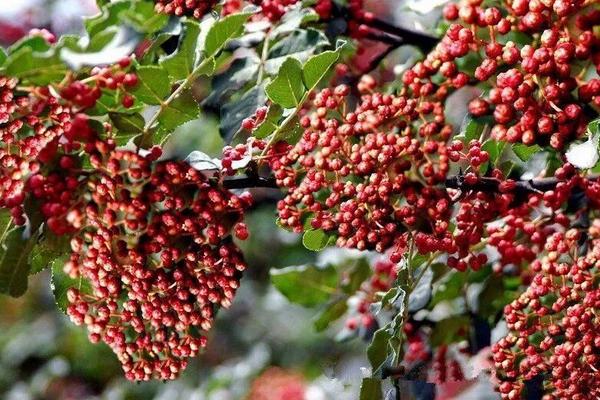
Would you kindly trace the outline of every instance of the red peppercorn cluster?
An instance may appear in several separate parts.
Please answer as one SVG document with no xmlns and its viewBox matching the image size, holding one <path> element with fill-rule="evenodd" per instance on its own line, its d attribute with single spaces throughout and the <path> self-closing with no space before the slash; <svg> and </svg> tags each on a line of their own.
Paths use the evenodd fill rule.
<svg viewBox="0 0 600 400">
<path fill-rule="evenodd" d="M 382 252 L 392 247 L 404 248 L 404 226 L 416 229 L 425 221 L 447 221 L 450 209 L 446 191 L 435 186 L 444 181 L 449 167 L 446 142 L 452 129 L 444 123 L 443 108 L 439 104 L 425 101 L 420 103 L 412 98 L 375 93 L 364 95 L 360 104 L 350 113 L 347 100 L 350 90 L 346 85 L 332 89 L 325 89 L 316 95 L 313 101 L 314 110 L 301 118 L 301 125 L 305 130 L 301 139 L 295 146 L 280 143 L 268 149 L 268 160 L 279 186 L 288 190 L 286 197 L 277 205 L 282 225 L 300 233 L 308 219 L 312 227 L 337 235 L 337 244 L 342 247 L 376 250 Z M 423 120 L 428 121 L 414 128 L 412 122 Z M 438 228 L 445 231 L 448 225 Z"/>
<path fill-rule="evenodd" d="M 81 143 L 93 141 L 95 134 L 88 126 L 86 115 L 78 114 L 72 106 L 54 95 L 48 87 L 37 87 L 28 92 L 17 90 L 18 80 L 0 76 L 1 97 L 0 110 L 0 207 L 10 209 L 14 224 L 21 225 L 26 222 L 23 206 L 28 195 L 32 194 L 44 203 L 57 205 L 43 210 L 47 217 L 62 215 L 64 211 L 63 206 L 70 203 L 70 192 L 78 182 L 72 180 L 71 172 L 76 165 L 71 153 L 81 148 Z M 46 173 L 48 167 L 61 169 L 60 175 L 54 175 L 49 186 L 41 190 L 44 178 L 40 175 L 43 166 Z"/>
<path fill-rule="evenodd" d="M 470 267 L 476 270 L 487 263 L 487 256 L 473 251 L 474 247 L 484 242 L 488 235 L 495 234 L 490 244 L 499 246 L 505 261 L 530 260 L 533 254 L 522 234 L 523 243 L 516 241 L 517 230 L 501 230 L 489 224 L 510 213 L 520 217 L 519 224 L 530 214 L 534 203 L 521 208 L 515 206 L 515 183 L 507 180 L 499 170 L 493 170 L 491 176 L 501 182 L 499 192 L 463 190 L 456 196 L 444 188 L 451 163 L 467 168 L 468 172 L 462 178 L 466 186 L 473 187 L 480 181 L 479 167 L 490 158 L 478 141 L 471 141 L 466 152 L 462 142 L 455 140 L 448 144 L 452 130 L 445 122 L 444 106 L 437 99 L 446 97 L 444 93 L 431 93 L 432 87 L 413 82 L 405 91 L 406 95 L 392 96 L 372 92 L 377 84 L 373 78 L 366 76 L 358 84 L 359 91 L 368 92 L 354 111 L 348 112 L 348 88 L 344 86 L 324 90 L 315 96 L 312 107 L 302 118 L 303 136 L 294 147 L 281 142 L 267 149 L 267 158 L 278 184 L 288 190 L 286 197 L 277 205 L 281 224 L 298 232 L 304 230 L 308 220 L 313 229 L 321 229 L 336 236 L 338 246 L 362 249 L 372 249 L 382 252 L 392 248 L 391 260 L 399 262 L 407 243 L 406 231 L 411 231 L 417 249 L 423 254 L 441 251 L 449 255 L 448 264 L 461 272 Z M 557 209 L 568 199 L 574 184 L 565 182 L 543 197 L 548 206 Z M 413 97 L 413 91 L 419 94 L 418 101 Z M 454 221 L 449 221 L 454 212 Z"/>
<path fill-rule="evenodd" d="M 298 2 L 298 0 L 250 0 L 252 3 L 261 7 L 261 13 L 263 16 L 271 21 L 279 21 L 286 12 L 287 7 L 294 4 Z"/>
<path fill-rule="evenodd" d="M 443 13 L 448 20 L 461 22 L 450 26 L 444 38 L 437 47 L 417 69 L 405 76 L 405 81 L 429 85 L 433 76 L 439 73 L 446 79 L 439 87 L 461 87 L 468 83 L 484 83 L 490 86 L 489 94 L 473 100 L 468 107 L 474 117 L 492 115 L 495 122 L 492 131 L 492 138 L 510 142 L 521 142 L 528 145 L 538 143 L 560 149 L 585 131 L 589 118 L 584 115 L 583 109 L 588 104 L 595 106 L 600 100 L 600 80 L 588 77 L 587 69 L 600 63 L 598 52 L 599 41 L 593 33 L 593 28 L 600 23 L 600 14 L 597 10 L 585 11 L 588 2 L 582 0 L 570 1 L 561 0 L 539 1 L 516 0 L 508 3 L 505 8 L 484 5 L 480 0 L 470 0 L 455 4 L 449 4 Z M 460 57 L 477 57 L 483 55 L 478 66 L 472 75 L 460 70 L 456 62 Z M 514 44 L 508 35 L 518 33 L 532 36 L 527 44 Z"/>
<path fill-rule="evenodd" d="M 234 175 L 249 164 L 253 157 L 256 156 L 265 149 L 267 144 L 264 140 L 257 139 L 250 137 L 245 144 L 241 143 L 234 146 L 227 145 L 223 149 L 222 157 L 221 161 L 222 171 L 225 175 L 232 176 Z"/>
<path fill-rule="evenodd" d="M 83 205 L 69 214 L 68 220 L 78 231 L 71 242 L 73 252 L 64 270 L 73 278 L 81 278 L 90 283 L 92 289 L 89 293 L 75 289 L 70 289 L 68 314 L 77 325 L 86 324 L 91 342 L 105 341 L 118 356 L 129 380 L 174 379 L 185 367 L 189 358 L 194 357 L 205 344 L 206 340 L 203 334 L 211 329 L 218 308 L 230 306 L 246 266 L 239 248 L 231 241 L 230 231 L 245 231 L 245 225 L 241 224 L 244 210 L 252 203 L 248 193 L 238 196 L 220 188 L 201 173 L 184 162 L 154 162 L 161 152 L 155 149 L 144 157 L 132 152 L 111 149 L 108 153 L 91 156 L 91 162 L 96 171 L 88 180 Z"/>
<path fill-rule="evenodd" d="M 248 0 L 248 2 L 257 6 L 260 7 L 260 12 L 253 17 L 255 19 L 266 19 L 272 22 L 277 22 L 288 12 L 290 7 L 298 3 L 298 0 Z M 330 18 L 333 7 L 333 0 L 318 0 L 312 6 L 317 13 L 322 19 L 326 19 Z M 241 11 L 245 3 L 245 0 L 225 0 L 223 6 L 222 14 L 227 15 Z"/>
<path fill-rule="evenodd" d="M 600 290 L 597 283 L 600 261 L 600 220 L 595 219 L 587 233 L 574 229 L 553 233 L 546 242 L 543 255 L 531 264 L 531 269 L 535 273 L 529 286 L 521 296 L 505 308 L 505 317 L 510 333 L 493 346 L 494 360 L 500 382 L 499 389 L 504 399 L 519 399 L 526 381 L 540 376 L 545 379 L 546 399 L 591 399 L 599 396 L 600 371 Z"/>
<path fill-rule="evenodd" d="M 131 59 L 127 57 L 123 59 L 114 65 L 105 67 L 95 67 L 91 72 L 90 76 L 83 81 L 75 80 L 62 89 L 60 94 L 62 98 L 76 106 L 86 109 L 93 107 L 101 96 L 104 90 L 112 92 L 120 99 L 121 103 L 125 108 L 131 108 L 134 104 L 134 97 L 126 91 L 138 85 L 138 78 L 135 72 L 129 72 L 131 64 Z"/>
<path fill-rule="evenodd" d="M 191 16 L 197 19 L 200 19 L 210 12 L 218 2 L 218 0 L 155 0 L 155 8 L 156 12 L 179 16 Z"/>
<path fill-rule="evenodd" d="M 49 228 L 58 234 L 68 233 L 69 227 L 65 220 L 67 213 L 76 200 L 75 192 L 80 185 L 80 158 L 78 154 L 83 151 L 89 156 L 107 145 L 99 137 L 99 133 L 92 129 L 85 111 L 95 106 L 104 89 L 119 94 L 124 93 L 125 87 L 131 87 L 137 84 L 137 76 L 133 73 L 125 73 L 130 64 L 130 59 L 126 58 L 115 66 L 95 70 L 85 80 L 67 79 L 57 87 L 36 87 L 18 88 L 18 80 L 0 76 L 0 207 L 10 209 L 14 224 L 23 225 L 26 221 L 23 205 L 30 194 L 37 199 Z M 123 94 L 123 104 L 128 107 L 133 105 L 133 96 Z"/>
</svg>

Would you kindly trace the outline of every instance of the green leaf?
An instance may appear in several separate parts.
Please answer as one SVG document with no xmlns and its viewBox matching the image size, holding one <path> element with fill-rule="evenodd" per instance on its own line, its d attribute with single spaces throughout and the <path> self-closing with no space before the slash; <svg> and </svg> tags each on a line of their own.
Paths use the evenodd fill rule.
<svg viewBox="0 0 600 400">
<path fill-rule="evenodd" d="M 302 242 L 305 248 L 309 250 L 317 252 L 322 250 L 326 248 L 332 239 L 332 236 L 328 235 L 325 231 L 321 230 L 316 230 L 312 229 L 305 232 L 303 236 Z"/>
<path fill-rule="evenodd" d="M 81 53 L 84 49 L 87 52 L 98 52 L 105 48 L 115 37 L 120 30 L 116 27 L 112 27 L 100 32 L 94 36 L 90 38 L 89 44 L 83 49 L 77 42 L 75 46 L 72 46 L 68 43 L 65 44 L 65 47 Z"/>
<path fill-rule="evenodd" d="M 533 37 L 521 31 L 517 30 L 511 30 L 510 32 L 504 35 L 499 35 L 498 40 L 499 44 L 505 44 L 511 41 L 519 46 L 519 48 L 531 43 L 533 42 Z"/>
<path fill-rule="evenodd" d="M 382 381 L 378 379 L 374 378 L 364 378 L 361 383 L 360 396 L 359 400 L 382 400 L 383 396 L 382 389 Z"/>
<path fill-rule="evenodd" d="M 171 86 L 167 72 L 164 68 L 156 66 L 139 66 L 136 71 L 139 83 L 133 88 L 132 92 L 137 98 L 139 100 L 148 105 L 160 105 L 171 93 Z"/>
<path fill-rule="evenodd" d="M 225 141 L 229 142 L 240 127 L 243 120 L 249 117 L 255 113 L 257 109 L 265 104 L 267 100 L 265 94 L 264 85 L 257 85 L 245 93 L 239 98 L 228 103 L 222 108 L 220 113 L 221 119 L 220 132 Z"/>
<path fill-rule="evenodd" d="M 479 52 L 470 52 L 464 56 L 459 58 L 455 61 L 457 65 L 459 71 L 463 72 L 471 76 L 473 76 L 475 72 L 476 68 L 480 66 L 482 62 L 482 58 Z"/>
<path fill-rule="evenodd" d="M 488 152 L 489 156 L 489 161 L 480 166 L 480 173 L 485 173 L 490 165 L 494 167 L 496 166 L 506 146 L 506 142 L 490 139 L 485 142 L 482 146 L 482 150 Z"/>
<path fill-rule="evenodd" d="M 213 58 L 209 58 L 204 61 L 198 65 L 194 71 L 195 77 L 198 77 L 204 75 L 208 76 L 212 76 L 214 73 L 217 66 L 217 61 Z"/>
<path fill-rule="evenodd" d="M 241 89 L 252 81 L 256 81 L 260 63 L 260 59 L 251 53 L 249 56 L 234 60 L 230 67 L 223 73 L 215 76 L 212 81 L 211 93 L 205 101 L 206 104 L 219 106 L 224 98 Z"/>
<path fill-rule="evenodd" d="M 52 277 L 51 282 L 51 287 L 57 305 L 60 310 L 65 313 L 69 304 L 67 297 L 67 293 L 70 288 L 75 288 L 82 293 L 91 294 L 92 290 L 90 282 L 82 278 L 73 279 L 63 271 L 64 266 L 69 259 L 67 255 L 64 256 L 54 260 L 51 264 Z"/>
<path fill-rule="evenodd" d="M 118 146 L 128 144 L 129 140 L 144 132 L 145 121 L 142 115 L 138 113 L 132 114 L 109 113 L 109 117 L 116 131 L 116 138 Z"/>
<path fill-rule="evenodd" d="M 344 296 L 341 298 L 333 301 L 326 305 L 324 309 L 320 312 L 314 322 L 314 326 L 317 332 L 321 332 L 325 330 L 329 327 L 331 323 L 337 320 L 343 316 L 347 312 L 348 308 L 347 301 L 347 296 Z"/>
<path fill-rule="evenodd" d="M 306 265 L 304 266 L 292 267 L 271 270 L 271 281 L 276 288 L 291 302 L 307 307 L 314 307 L 324 303 L 329 300 L 330 296 L 336 292 L 338 281 L 338 274 L 334 267 L 328 266 L 323 268 L 312 265 Z"/>
<path fill-rule="evenodd" d="M 110 113 L 116 113 L 129 114 L 142 111 L 145 105 L 141 102 L 136 100 L 133 106 L 129 108 L 125 108 L 122 104 L 121 99 L 113 93 L 105 92 L 101 96 L 97 101 L 95 106 L 86 113 L 92 116 L 104 116 Z"/>
<path fill-rule="evenodd" d="M 273 104 L 270 106 L 264 121 L 253 131 L 253 136 L 260 139 L 263 139 L 269 136 L 278 128 L 280 120 L 283 114 L 283 109 L 276 104 Z"/>
<path fill-rule="evenodd" d="M 310 58 L 305 64 L 303 68 L 303 77 L 305 85 L 310 91 L 317 87 L 317 86 L 327 74 L 331 67 L 339 59 L 339 51 L 327 51 Z"/>
<path fill-rule="evenodd" d="M 295 30 L 292 34 L 287 35 L 270 49 L 267 62 L 265 64 L 265 69 L 268 74 L 275 74 L 280 69 L 282 64 L 290 58 L 294 58 L 302 62 L 307 61 L 313 54 L 330 45 L 330 43 L 326 36 L 320 31 L 312 29 Z"/>
<path fill-rule="evenodd" d="M 385 362 L 388 358 L 389 342 L 392 338 L 392 336 L 388 330 L 388 325 L 376 331 L 373 337 L 372 341 L 367 350 L 368 359 L 372 368 L 373 374 L 377 374 Z"/>
<path fill-rule="evenodd" d="M 494 165 L 496 164 L 504 149 L 506 142 L 500 142 L 493 140 L 488 140 L 482 145 L 482 150 L 487 151 L 489 155 L 490 164 Z"/>
<path fill-rule="evenodd" d="M 504 308 L 508 304 L 517 298 L 520 292 L 522 282 L 520 277 L 496 277 L 488 275 L 488 279 L 486 279 L 482 290 L 477 299 L 476 311 L 478 315 L 487 320 L 493 321 L 496 317 Z"/>
<path fill-rule="evenodd" d="M 451 344 L 463 338 L 465 333 L 467 333 L 470 326 L 470 318 L 467 316 L 456 316 L 447 318 L 437 322 L 430 339 L 431 345 L 435 347 L 445 344 Z"/>
<path fill-rule="evenodd" d="M 587 128 L 589 132 L 593 135 L 597 134 L 599 131 L 600 123 L 600 119 L 595 119 L 589 123 Z"/>
<path fill-rule="evenodd" d="M 540 146 L 536 144 L 532 146 L 528 146 L 520 143 L 515 143 L 517 144 L 513 144 L 512 149 L 519 159 L 525 162 L 529 161 L 533 155 L 544 150 Z"/>
<path fill-rule="evenodd" d="M 10 213 L 9 210 L 4 209 L 0 209 L 0 244 L 5 239 L 6 235 L 9 231 L 12 226 L 12 218 Z"/>
<path fill-rule="evenodd" d="M 352 295 L 357 292 L 365 281 L 372 275 L 372 271 L 370 266 L 368 262 L 364 257 L 360 259 L 355 261 L 347 273 L 348 277 L 348 281 L 343 287 L 344 292 L 349 295 Z"/>
<path fill-rule="evenodd" d="M 465 144 L 468 144 L 472 140 L 479 140 L 482 134 L 491 121 L 487 118 L 476 118 L 468 117 L 463 124 L 462 134 L 461 135 Z"/>
<path fill-rule="evenodd" d="M 0 48 L 0 68 L 4 64 L 7 58 L 7 54 L 5 49 L 1 47 Z"/>
<path fill-rule="evenodd" d="M 132 7 L 121 14 L 121 18 L 139 32 L 144 33 L 154 33 L 160 30 L 168 23 L 169 17 L 165 14 L 155 12 L 154 4 L 150 2 L 135 2 Z"/>
<path fill-rule="evenodd" d="M 180 39 L 178 49 L 172 54 L 160 60 L 160 65 L 166 69 L 173 80 L 177 81 L 186 79 L 193 72 L 196 62 L 196 50 L 198 38 L 200 34 L 200 28 L 199 24 L 193 21 L 187 21 L 184 26 L 184 32 Z"/>
<path fill-rule="evenodd" d="M 414 288 L 410 294 L 408 301 L 408 312 L 415 313 L 423 309 L 427 306 L 430 301 L 432 297 L 432 284 L 434 273 L 430 268 L 423 266 L 428 269 L 421 273 L 423 273 L 419 280 L 418 284 Z M 419 273 L 424 270 L 420 269 Z"/>
<path fill-rule="evenodd" d="M 266 91 L 267 95 L 271 101 L 282 106 L 284 108 L 294 108 L 300 105 L 306 90 L 302 77 L 302 66 L 300 62 L 293 58 L 288 58 L 283 64 L 274 80 L 266 86 Z"/>
<path fill-rule="evenodd" d="M 185 123 L 199 118 L 200 114 L 200 108 L 192 93 L 191 89 L 188 89 L 179 96 L 167 107 L 163 111 L 159 117 L 158 121 L 159 125 L 159 137 L 154 138 L 156 142 L 163 143 L 167 140 L 170 134 L 177 128 Z"/>
<path fill-rule="evenodd" d="M 46 229 L 43 236 L 34 247 L 30 255 L 30 259 L 31 269 L 30 274 L 36 274 L 48 268 L 54 260 L 67 253 L 70 251 L 70 240 L 68 236 L 64 235 L 59 236 Z"/>
<path fill-rule="evenodd" d="M 252 13 L 241 13 L 230 15 L 215 22 L 208 31 L 205 41 L 204 48 L 206 58 L 215 56 L 225 45 L 229 40 L 241 35 L 245 23 Z"/>
<path fill-rule="evenodd" d="M 461 273 L 453 271 L 441 282 L 436 286 L 433 297 L 431 301 L 429 306 L 432 307 L 444 301 L 451 300 L 461 296 L 466 279 L 466 274 Z"/>
<path fill-rule="evenodd" d="M 377 315 L 383 310 L 393 306 L 396 308 L 396 311 L 400 310 L 404 310 L 404 301 L 406 297 L 406 292 L 402 288 L 398 287 L 393 287 L 386 293 L 385 293 L 380 302 L 374 303 L 371 306 L 371 310 L 372 314 Z"/>
<path fill-rule="evenodd" d="M 285 13 L 280 22 L 273 30 L 272 35 L 276 36 L 283 34 L 287 34 L 299 28 L 303 25 L 310 22 L 317 22 L 320 18 L 313 8 L 305 8 L 300 4 L 298 4 Z"/>
<path fill-rule="evenodd" d="M 26 36 L 13 44 L 9 47 L 7 53 L 10 54 L 16 53 L 18 51 L 25 48 L 31 49 L 33 52 L 42 53 L 49 51 L 52 47 L 44 38 L 38 35 L 33 36 Z"/>
<path fill-rule="evenodd" d="M 275 142 L 281 141 L 285 141 L 290 144 L 296 144 L 301 137 L 304 130 L 300 124 L 299 118 L 296 114 L 286 125 L 282 125 L 274 136 L 272 140 Z"/>
<path fill-rule="evenodd" d="M 71 70 L 77 71 L 86 66 L 105 65 L 114 64 L 126 56 L 133 52 L 142 39 L 141 35 L 133 30 L 120 26 L 107 28 L 107 29 L 90 38 L 88 46 L 84 48 L 80 47 L 80 42 L 74 43 L 67 41 L 62 41 L 59 47 L 61 60 L 65 62 Z"/>
<path fill-rule="evenodd" d="M 116 2 L 112 2 L 102 7 L 101 12 L 93 16 L 84 18 L 84 26 L 90 37 L 94 37 L 98 33 L 103 31 L 111 27 L 119 25 L 119 21 L 122 13 L 128 10 L 131 6 L 131 1 L 118 1 Z"/>
<path fill-rule="evenodd" d="M 166 26 L 161 31 L 154 34 L 151 38 L 146 38 L 149 42 L 146 42 L 148 46 L 143 55 L 139 60 L 139 63 L 143 65 L 155 64 L 157 55 L 164 55 L 163 50 L 161 47 L 166 42 L 173 37 L 181 35 L 183 20 L 178 18 L 170 18 Z"/>
<path fill-rule="evenodd" d="M 46 85 L 53 82 L 58 82 L 63 79 L 67 70 L 65 65 L 56 54 L 54 50 L 50 50 L 45 52 L 35 52 L 31 47 L 23 47 L 8 56 L 4 66 L 7 75 L 38 85 Z"/>
<path fill-rule="evenodd" d="M 25 237 L 26 228 L 20 227 L 11 229 L 8 225 L 9 230 L 4 238 L 0 252 L 0 293 L 7 294 L 13 297 L 21 297 L 27 290 L 27 281 L 31 267 L 29 263 L 29 256 L 37 240 L 37 231 L 29 238 Z"/>
</svg>

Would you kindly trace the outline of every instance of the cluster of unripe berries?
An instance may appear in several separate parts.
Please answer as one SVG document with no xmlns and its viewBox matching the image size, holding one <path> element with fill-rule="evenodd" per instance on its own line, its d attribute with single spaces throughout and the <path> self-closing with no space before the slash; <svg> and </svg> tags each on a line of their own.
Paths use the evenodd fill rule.
<svg viewBox="0 0 600 400">
<path fill-rule="evenodd" d="M 493 346 L 493 357 L 500 382 L 499 389 L 504 399 L 519 399 L 527 381 L 540 376 L 544 378 L 545 399 L 569 399 L 582 400 L 598 397 L 600 380 L 600 290 L 598 286 L 598 279 L 600 260 L 600 220 L 595 219 L 587 233 L 572 229 L 552 234 L 546 242 L 543 255 L 532 263 L 531 268 L 534 274 L 528 288 L 520 297 L 505 308 L 505 317 L 510 333 Z"/>
<path fill-rule="evenodd" d="M 237 196 L 221 188 L 185 162 L 155 162 L 161 151 L 153 150 L 145 158 L 135 152 L 112 150 L 90 160 L 97 172 L 88 179 L 80 206 L 68 215 L 69 222 L 78 230 L 71 242 L 73 252 L 64 270 L 74 279 L 82 278 L 92 286 L 89 293 L 73 289 L 69 293 L 68 314 L 75 323 L 87 325 L 91 342 L 104 341 L 114 350 L 123 366 L 127 378 L 131 380 L 174 379 L 206 343 L 205 333 L 211 329 L 218 308 L 230 306 L 246 266 L 239 248 L 231 240 L 231 230 L 244 231 L 243 214 L 252 201 L 248 194 Z"/>
</svg>

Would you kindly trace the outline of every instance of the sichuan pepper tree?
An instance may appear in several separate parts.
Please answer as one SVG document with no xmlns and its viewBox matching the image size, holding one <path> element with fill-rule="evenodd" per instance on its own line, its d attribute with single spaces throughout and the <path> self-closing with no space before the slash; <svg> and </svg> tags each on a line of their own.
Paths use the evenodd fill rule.
<svg viewBox="0 0 600 400">
<path fill-rule="evenodd" d="M 407 30 L 381 19 L 360 1 L 125 0 L 116 2 L 98 1 L 100 14 L 85 20 L 85 40 L 37 30 L 0 53 L 0 200 L 3 248 L 0 257 L 0 292 L 17 297 L 26 292 L 28 275 L 49 268 L 57 304 L 75 324 L 86 326 L 90 341 L 110 345 L 129 380 L 174 379 L 202 349 L 218 312 L 231 306 L 247 265 L 238 244 L 250 236 L 243 214 L 266 196 L 254 199 L 252 194 L 269 188 L 274 194 L 273 217 L 282 228 L 302 235 L 305 248 L 318 252 L 332 246 L 358 250 L 365 257 L 329 265 L 308 265 L 272 270 L 272 284 L 291 301 L 316 310 L 315 329 L 323 331 L 339 318 L 346 321 L 338 336 L 341 340 L 359 337 L 370 343 L 366 351 L 372 367 L 361 388 L 361 399 L 381 399 L 383 381 L 399 399 L 401 381 L 424 381 L 440 384 L 467 379 L 474 358 L 489 354 L 492 379 L 503 398 L 594 399 L 600 396 L 600 246 L 598 120 L 600 101 L 600 4 L 592 0 L 469 0 L 445 5 L 437 35 Z M 216 113 L 226 145 L 219 160 L 196 150 L 183 161 L 164 158 L 162 147 L 179 126 L 199 118 L 202 113 Z M 381 65 L 405 44 L 418 47 L 424 56 L 391 77 Z M 451 119 L 462 106 L 466 115 L 461 123 Z M 502 338 L 492 343 L 491 328 L 502 331 Z"/>
</svg>

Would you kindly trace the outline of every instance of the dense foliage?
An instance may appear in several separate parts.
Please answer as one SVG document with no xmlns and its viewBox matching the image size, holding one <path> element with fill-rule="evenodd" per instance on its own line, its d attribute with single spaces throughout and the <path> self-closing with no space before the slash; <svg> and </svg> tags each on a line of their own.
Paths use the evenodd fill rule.
<svg viewBox="0 0 600 400">
<path fill-rule="evenodd" d="M 175 380 L 191 359 L 211 343 L 206 340 L 218 311 L 231 307 L 247 266 L 240 244 L 251 236 L 244 215 L 255 206 L 275 203 L 272 216 L 281 228 L 301 235 L 304 248 L 316 252 L 335 247 L 357 250 L 360 256 L 331 263 L 272 269 L 271 282 L 289 301 L 318 310 L 314 328 L 323 332 L 336 320 L 345 320 L 337 339 L 361 338 L 370 343 L 366 351 L 371 368 L 361 387 L 361 399 L 401 396 L 403 381 L 425 381 L 440 385 L 472 378 L 475 358 L 488 357 L 493 381 L 502 398 L 594 399 L 600 396 L 600 232 L 599 197 L 600 3 L 593 0 L 466 0 L 445 5 L 437 37 L 395 26 L 368 9 L 363 1 L 229 0 L 98 0 L 99 14 L 85 20 L 85 37 L 57 36 L 38 28 L 0 53 L 0 292 L 17 297 L 26 293 L 29 275 L 50 268 L 57 305 L 78 325 L 86 325 L 90 342 L 104 342 L 115 352 L 129 381 Z M 191 148 L 185 161 L 164 156 L 164 149 L 177 129 L 210 113 L 216 115 L 225 145 L 218 159 Z M 262 379 L 282 382 L 283 398 L 302 398 L 301 378 L 274 369 Z M 381 67 L 404 45 L 418 46 L 424 57 L 396 68 L 396 75 Z M 253 243 L 267 250 L 271 244 L 257 237 Z"/>
</svg>

